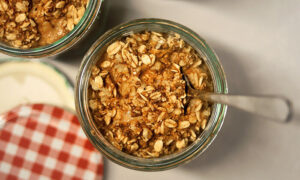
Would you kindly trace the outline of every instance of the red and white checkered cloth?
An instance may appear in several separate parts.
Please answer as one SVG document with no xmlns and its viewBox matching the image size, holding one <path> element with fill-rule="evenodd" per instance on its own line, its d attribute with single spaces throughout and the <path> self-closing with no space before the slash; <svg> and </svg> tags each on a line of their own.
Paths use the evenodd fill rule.
<svg viewBox="0 0 300 180">
<path fill-rule="evenodd" d="M 101 154 L 96 150 L 88 140 L 82 130 L 76 116 L 69 112 L 54 106 L 39 104 L 22 105 L 0 116 L 0 179 L 87 179 L 97 179 L 101 180 L 103 176 L 103 162 Z"/>
</svg>

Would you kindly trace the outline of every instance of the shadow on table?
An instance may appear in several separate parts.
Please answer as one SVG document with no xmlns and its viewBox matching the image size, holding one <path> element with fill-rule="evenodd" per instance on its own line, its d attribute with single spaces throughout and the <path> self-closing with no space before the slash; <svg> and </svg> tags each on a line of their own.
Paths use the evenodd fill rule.
<svg viewBox="0 0 300 180">
<path fill-rule="evenodd" d="M 107 29 L 109 29 L 113 28 L 113 27 L 118 25 L 127 21 L 127 19 L 125 19 L 128 15 L 129 14 L 136 14 L 132 12 L 132 10 L 129 11 L 129 9 L 125 8 L 129 5 L 125 6 L 123 5 L 126 3 L 128 4 L 127 0 L 109 0 L 110 2 L 110 7 L 111 7 L 108 14 L 107 19 Z"/>
<path fill-rule="evenodd" d="M 201 155 L 196 159 L 180 168 L 190 171 L 195 171 L 195 173 L 199 173 L 206 168 L 210 168 L 216 164 L 220 163 L 230 156 L 234 156 L 236 151 L 244 145 L 247 141 L 248 137 L 247 135 L 253 124 L 252 116 L 242 111 L 229 107 L 223 126 L 220 132 L 215 140 L 209 148 Z M 246 70 L 244 66 L 243 68 L 242 62 L 238 55 L 233 52 L 227 47 L 223 45 L 213 41 L 214 42 L 208 42 L 216 52 L 218 55 L 225 71 L 227 77 L 229 92 L 234 93 L 239 93 L 243 94 L 248 92 L 246 91 L 251 91 L 251 85 L 247 83 L 248 79 L 245 74 Z"/>
<path fill-rule="evenodd" d="M 300 112 L 296 112 L 296 111 L 297 110 L 293 109 L 291 120 L 290 122 L 287 122 L 293 124 L 297 126 L 300 126 Z"/>
<path fill-rule="evenodd" d="M 110 163 L 106 162 L 110 160 L 106 159 L 102 154 L 103 158 L 103 162 L 104 166 L 103 169 L 104 167 L 103 172 L 103 179 L 101 180 L 108 180 L 109 179 L 108 172 L 109 164 Z"/>
</svg>

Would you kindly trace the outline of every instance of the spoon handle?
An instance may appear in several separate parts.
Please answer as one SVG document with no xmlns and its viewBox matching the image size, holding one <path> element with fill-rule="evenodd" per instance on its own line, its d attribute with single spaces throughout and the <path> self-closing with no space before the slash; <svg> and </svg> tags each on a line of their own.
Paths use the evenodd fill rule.
<svg viewBox="0 0 300 180">
<path fill-rule="evenodd" d="M 251 113 L 259 115 L 278 122 L 286 122 L 290 119 L 291 115 L 291 104 L 289 100 L 283 97 L 277 96 L 252 96 L 236 95 L 216 94 L 210 93 L 206 93 L 202 95 L 200 95 L 201 97 L 200 98 L 207 100 L 211 102 L 215 102 L 223 104 L 226 104 L 245 111 Z"/>
</svg>

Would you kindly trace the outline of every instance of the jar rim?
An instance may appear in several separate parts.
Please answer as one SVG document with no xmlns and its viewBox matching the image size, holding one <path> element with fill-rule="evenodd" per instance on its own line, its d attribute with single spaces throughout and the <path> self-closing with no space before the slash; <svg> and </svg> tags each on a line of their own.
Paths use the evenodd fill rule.
<svg viewBox="0 0 300 180">
<path fill-rule="evenodd" d="M 129 168 L 138 170 L 151 171 L 169 169 L 177 166 L 194 158 L 205 150 L 212 142 L 222 126 L 227 110 L 227 105 L 218 104 L 214 104 L 213 111 L 207 128 L 200 135 L 196 141 L 181 151 L 173 154 L 151 159 L 141 158 L 130 155 L 119 150 L 107 143 L 105 139 L 97 129 L 90 115 L 87 101 L 87 89 L 91 66 L 97 61 L 95 57 L 110 43 L 117 38 L 130 33 L 134 28 L 138 28 L 138 31 L 148 30 L 153 27 L 160 28 L 180 34 L 182 38 L 186 41 L 198 52 L 206 57 L 206 61 L 214 82 L 214 89 L 216 93 L 228 93 L 227 83 L 224 71 L 216 54 L 206 43 L 200 36 L 190 29 L 182 25 L 168 20 L 151 18 L 149 19 L 138 19 L 127 22 L 117 26 L 108 31 L 96 40 L 84 57 L 80 67 L 75 89 L 75 100 L 76 108 L 81 126 L 89 139 L 96 148 L 110 159 L 118 164 Z"/>
<path fill-rule="evenodd" d="M 33 48 L 25 49 L 15 48 L 2 42 L 0 44 L 0 52 L 12 56 L 19 57 L 36 58 L 56 55 L 70 48 L 79 41 L 81 37 L 85 34 L 86 34 L 87 30 L 92 25 L 96 18 L 96 16 L 99 12 L 104 0 L 89 0 L 89 3 L 87 7 L 83 16 L 75 27 L 68 33 L 64 36 L 58 40 L 48 45 Z"/>
</svg>

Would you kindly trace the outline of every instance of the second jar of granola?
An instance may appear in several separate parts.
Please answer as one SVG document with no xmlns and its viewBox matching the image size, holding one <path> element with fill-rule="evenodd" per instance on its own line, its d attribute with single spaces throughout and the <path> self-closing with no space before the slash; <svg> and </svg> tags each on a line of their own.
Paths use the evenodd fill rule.
<svg viewBox="0 0 300 180">
<path fill-rule="evenodd" d="M 0 52 L 13 56 L 35 58 L 49 56 L 57 54 L 68 49 L 81 39 L 88 31 L 98 15 L 104 10 L 104 0 L 53 0 L 42 0 L 40 1 L 27 0 L 23 1 L 1 1 L 0 6 L 0 10 L 2 14 L 0 18 Z"/>
</svg>

